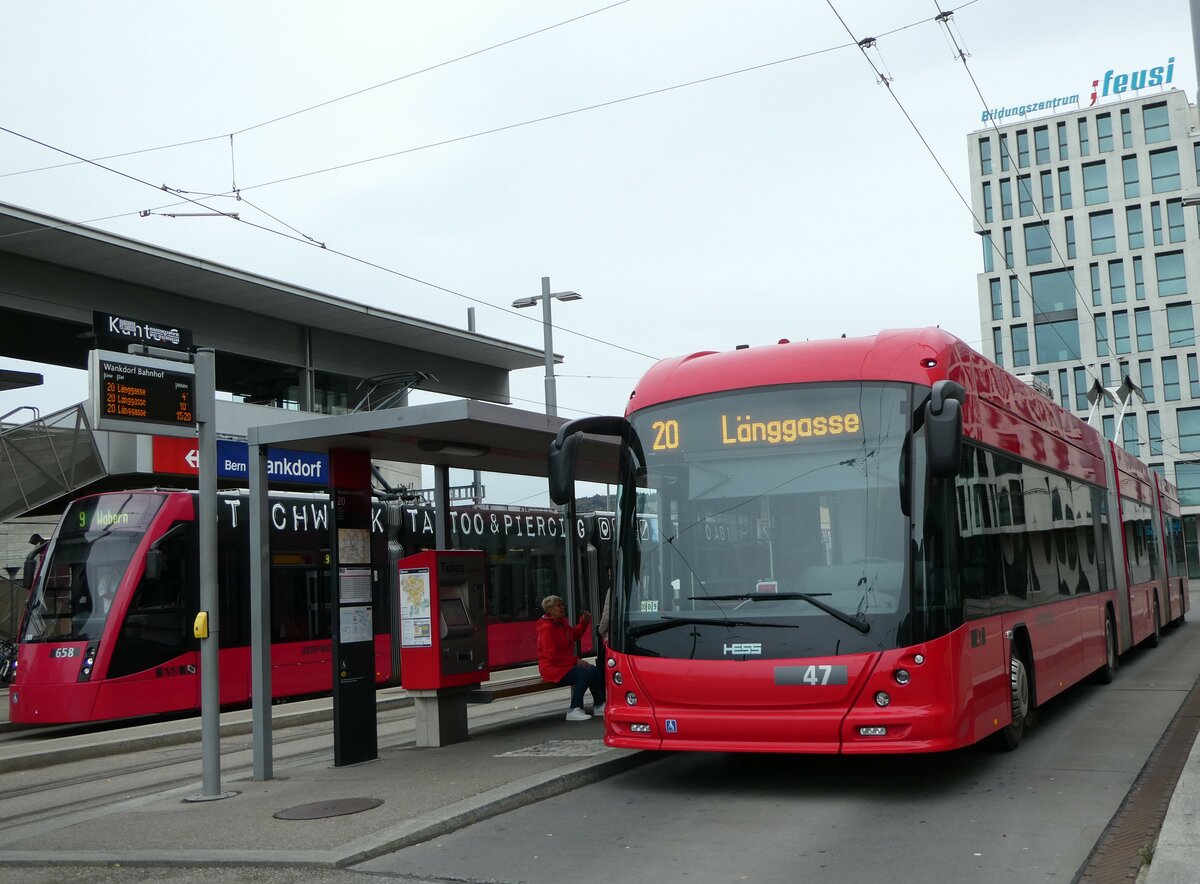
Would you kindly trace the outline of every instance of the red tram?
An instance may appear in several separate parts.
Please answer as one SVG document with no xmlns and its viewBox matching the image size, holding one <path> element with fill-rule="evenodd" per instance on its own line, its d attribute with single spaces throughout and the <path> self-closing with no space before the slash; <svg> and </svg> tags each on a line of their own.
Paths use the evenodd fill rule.
<svg viewBox="0 0 1200 884">
<path fill-rule="evenodd" d="M 1155 644 L 1165 623 L 1182 620 L 1189 605 L 1178 495 L 1174 487 L 1066 410 L 942 330 L 884 331 L 876 336 L 698 353 L 658 363 L 639 381 L 623 417 L 584 418 L 564 425 L 550 451 L 551 499 L 563 504 L 573 496 L 573 456 L 583 432 L 621 439 L 613 624 L 605 659 L 609 682 L 605 742 L 611 746 L 640 749 L 868 754 L 951 750 L 992 736 L 1009 749 L 1019 744 L 1033 709 L 1090 674 L 1109 682 L 1123 653 L 1138 642 Z M 630 527 L 648 512 L 657 515 L 658 531 L 650 539 Z"/>
<path fill-rule="evenodd" d="M 9 701 L 11 722 L 35 724 L 101 721 L 200 708 L 199 643 L 191 633 L 199 601 L 197 495 L 192 491 L 136 490 L 83 497 L 71 503 L 39 559 L 27 603 Z M 332 690 L 328 499 L 323 494 L 270 494 L 272 693 L 277 697 L 317 694 Z M 536 661 L 535 620 L 541 616 L 540 599 L 565 585 L 565 518 L 556 511 L 497 507 L 464 507 L 451 510 L 451 546 L 485 551 L 488 560 L 489 664 L 493 670 Z M 251 692 L 248 503 L 245 491 L 219 494 L 218 548 L 220 700 L 223 705 L 246 705 Z M 378 499 L 372 513 L 373 601 L 377 684 L 399 683 L 399 622 L 394 603 L 397 560 L 434 544 L 433 509 Z M 577 518 L 576 533 L 581 539 L 579 605 L 595 605 L 605 592 L 608 573 L 596 564 L 609 555 L 612 516 L 587 514 Z"/>
</svg>

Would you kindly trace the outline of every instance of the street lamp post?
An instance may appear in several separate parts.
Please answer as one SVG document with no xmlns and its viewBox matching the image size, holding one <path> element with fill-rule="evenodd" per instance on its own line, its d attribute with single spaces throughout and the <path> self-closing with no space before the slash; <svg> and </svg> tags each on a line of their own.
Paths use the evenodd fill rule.
<svg viewBox="0 0 1200 884">
<path fill-rule="evenodd" d="M 556 385 L 554 371 L 554 357 L 552 339 L 551 300 L 570 301 L 581 300 L 582 296 L 574 291 L 569 291 L 554 293 L 550 292 L 550 281 L 548 277 L 541 278 L 542 292 L 540 296 L 533 296 L 516 299 L 511 303 L 514 308 L 534 307 L 540 300 L 543 310 L 545 373 L 545 405 L 547 415 L 557 416 Z"/>
</svg>

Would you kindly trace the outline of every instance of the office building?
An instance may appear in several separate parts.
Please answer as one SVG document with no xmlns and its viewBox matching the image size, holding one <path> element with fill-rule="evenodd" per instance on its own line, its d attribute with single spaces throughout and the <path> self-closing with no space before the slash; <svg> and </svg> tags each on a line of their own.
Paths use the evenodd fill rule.
<svg viewBox="0 0 1200 884">
<path fill-rule="evenodd" d="M 1107 73 L 1093 82 L 1093 93 L 1069 111 L 1037 116 L 1039 105 L 1061 107 L 1078 96 L 990 113 L 1002 119 L 968 136 L 973 208 L 983 249 L 978 289 L 984 353 L 1030 382 L 1148 463 L 1180 488 L 1192 575 L 1200 575 L 1197 526 L 1200 521 L 1200 371 L 1194 303 L 1200 295 L 1200 209 L 1200 141 L 1196 108 L 1179 89 L 1169 89 L 1171 64 L 1126 74 Z M 1115 398 L 1101 395 L 1093 407 L 1097 382 Z M 1164 84 L 1134 92 L 1133 85 Z"/>
</svg>

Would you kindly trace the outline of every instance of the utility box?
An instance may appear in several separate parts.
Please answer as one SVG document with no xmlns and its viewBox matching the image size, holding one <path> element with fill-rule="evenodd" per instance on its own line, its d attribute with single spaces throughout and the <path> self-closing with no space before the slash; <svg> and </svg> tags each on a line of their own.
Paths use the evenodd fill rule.
<svg viewBox="0 0 1200 884">
<path fill-rule="evenodd" d="M 489 678 L 488 659 L 485 554 L 480 550 L 427 550 L 402 559 L 398 563 L 398 604 L 401 630 L 401 679 L 403 687 L 410 691 L 431 691 L 479 684 Z"/>
</svg>

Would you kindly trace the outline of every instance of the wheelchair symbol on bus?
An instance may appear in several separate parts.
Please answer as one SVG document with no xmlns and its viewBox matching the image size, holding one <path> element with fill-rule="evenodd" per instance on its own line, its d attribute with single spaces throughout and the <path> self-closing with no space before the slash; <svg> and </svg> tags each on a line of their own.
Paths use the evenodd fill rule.
<svg viewBox="0 0 1200 884">
<path fill-rule="evenodd" d="M 665 722 L 665 728 L 667 733 L 678 733 L 677 720 L 673 719 L 666 719 Z"/>
</svg>

